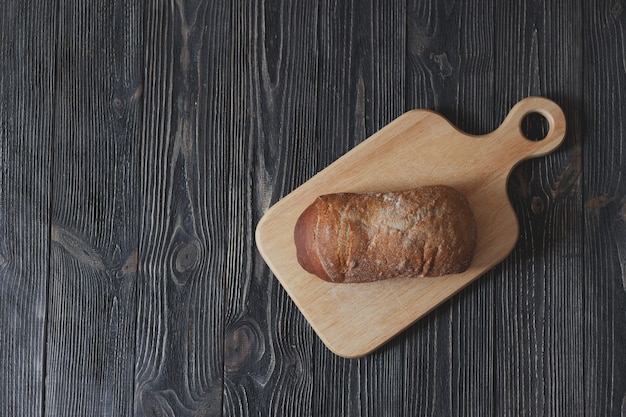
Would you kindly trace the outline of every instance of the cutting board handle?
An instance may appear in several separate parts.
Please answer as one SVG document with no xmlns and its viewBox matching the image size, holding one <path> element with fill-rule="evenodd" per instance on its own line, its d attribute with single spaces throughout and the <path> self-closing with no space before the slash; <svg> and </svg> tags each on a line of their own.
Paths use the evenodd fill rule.
<svg viewBox="0 0 626 417">
<path fill-rule="evenodd" d="M 559 106 L 552 101 L 542 97 L 531 96 L 520 101 L 512 108 L 503 122 L 495 132 L 497 137 L 501 140 L 500 144 L 506 146 L 513 146 L 520 149 L 520 154 L 524 155 L 524 159 L 546 155 L 556 149 L 562 142 L 565 136 L 566 130 L 566 126 L 565 115 Z M 547 120 L 549 127 L 547 135 L 542 140 L 531 140 L 526 137 L 522 130 L 522 123 L 527 115 L 537 113 L 543 116 Z M 515 135 L 510 133 L 515 131 Z"/>
</svg>

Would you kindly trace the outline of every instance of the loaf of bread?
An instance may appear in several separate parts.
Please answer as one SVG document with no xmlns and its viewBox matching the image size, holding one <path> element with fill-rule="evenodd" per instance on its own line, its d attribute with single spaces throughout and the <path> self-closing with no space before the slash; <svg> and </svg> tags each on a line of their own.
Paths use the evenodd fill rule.
<svg viewBox="0 0 626 417">
<path fill-rule="evenodd" d="M 470 266 L 476 244 L 476 224 L 469 204 L 465 196 L 449 186 L 435 185 L 397 192 L 373 193 L 340 193 L 319 196 L 301 215 L 297 221 L 294 234 L 298 262 L 307 271 L 327 281 L 341 283 L 371 282 L 395 277 L 436 276 L 462 272 Z"/>
</svg>

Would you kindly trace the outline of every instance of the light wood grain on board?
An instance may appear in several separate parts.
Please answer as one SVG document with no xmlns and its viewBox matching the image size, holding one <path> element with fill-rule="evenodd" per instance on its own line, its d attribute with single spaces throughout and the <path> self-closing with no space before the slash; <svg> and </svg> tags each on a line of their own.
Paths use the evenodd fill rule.
<svg viewBox="0 0 626 417">
<path fill-rule="evenodd" d="M 522 160 L 550 152 L 560 144 L 565 134 L 565 121 L 559 107 L 548 100 L 532 97 L 519 102 L 511 111 L 500 127 L 490 134 L 478 137 L 465 135 L 440 116 L 430 111 L 413 111 L 406 113 L 345 155 L 273 206 L 259 223 L 256 237 L 259 250 L 289 294 L 330 349 L 343 356 L 360 356 L 373 350 L 478 277 L 505 257 L 516 242 L 518 230 L 517 219 L 506 194 L 506 183 L 511 169 Z M 456 188 L 467 196 L 477 221 L 478 245 L 472 264 L 466 272 L 434 279 L 428 278 L 395 279 L 364 285 L 336 285 L 319 280 L 304 272 L 297 262 L 292 234 L 297 217 L 319 194 L 347 191 L 356 192 L 398 190 L 426 184 L 446 184 Z M 542 112 L 552 127 L 544 140 L 537 142 L 527 140 L 521 135 L 520 124 L 527 113 Z"/>
<path fill-rule="evenodd" d="M 311 394 L 313 390 L 312 343 L 315 339 L 312 331 L 276 281 L 254 247 L 254 225 L 269 206 L 295 184 L 303 182 L 315 169 L 316 75 L 317 43 L 310 41 L 316 38 L 318 4 L 305 0 L 284 2 L 250 1 L 231 1 L 233 44 L 231 100 L 233 119 L 229 146 L 233 149 L 227 159 L 231 185 L 224 198 L 229 210 L 224 220 L 227 225 L 227 268 L 224 275 L 224 332 L 225 336 L 224 415 L 250 415 L 258 413 L 269 415 L 311 415 Z M 264 404 L 262 411 L 255 407 L 253 402 Z M 311 164 L 297 164 L 308 160 Z"/>
<path fill-rule="evenodd" d="M 313 137 L 307 137 L 316 149 L 312 159 L 303 161 L 297 169 L 305 174 L 309 167 L 316 169 L 303 178 L 300 184 L 404 112 L 405 98 L 406 5 L 402 2 L 375 1 L 345 2 L 340 0 L 320 2 L 318 9 L 318 63 L 316 87 L 319 92 L 316 98 L 315 130 Z M 403 377 L 407 372 L 405 351 L 401 345 L 386 350 L 385 354 L 368 356 L 355 361 L 338 357 L 328 350 L 314 334 L 312 363 L 321 364 L 313 369 L 313 389 L 312 416 L 355 415 L 417 415 L 407 405 L 407 398 L 413 398 L 413 388 L 420 383 L 413 379 L 412 384 L 403 384 Z"/>
<path fill-rule="evenodd" d="M 519 217 L 520 237 L 515 248 L 503 264 L 501 275 L 495 284 L 494 310 L 498 312 L 494 332 L 495 358 L 493 395 L 495 415 L 516 415 L 511 410 L 525 409 L 528 415 L 576 416 L 608 414 L 585 411 L 584 369 L 581 365 L 586 334 L 583 327 L 584 282 L 583 263 L 584 243 L 580 178 L 580 140 L 584 137 L 580 104 L 583 98 L 580 65 L 582 57 L 582 36 L 586 31 L 571 26 L 571 21 L 582 21 L 582 1 L 573 1 L 565 8 L 553 1 L 541 2 L 521 1 L 504 3 L 498 2 L 495 8 L 495 62 L 494 67 L 495 89 L 500 93 L 496 108 L 498 116 L 506 113 L 509 102 L 530 94 L 549 95 L 562 106 L 568 120 L 568 136 L 560 149 L 547 157 L 530 161 L 520 166 L 511 176 L 509 196 Z M 528 128 L 540 131 L 545 128 L 528 123 Z"/>
<path fill-rule="evenodd" d="M 402 415 L 426 415 L 487 416 L 493 414 L 495 371 L 494 325 L 498 312 L 494 307 L 494 300 L 498 295 L 494 289 L 503 267 L 498 265 L 380 349 L 375 354 L 366 356 L 375 358 L 382 352 L 399 350 L 405 357 L 402 365 L 404 380 L 397 385 L 406 391 Z M 406 87 L 404 91 L 406 108 L 426 108 L 438 111 L 464 132 L 483 134 L 493 131 L 502 121 L 505 115 L 495 115 L 493 102 L 499 98 L 498 90 L 494 88 L 493 68 L 498 59 L 494 54 L 494 8 L 498 1 L 475 0 L 451 3 L 435 1 L 409 0 L 406 6 Z M 507 110 L 517 101 L 512 100 L 507 105 Z"/>
<path fill-rule="evenodd" d="M 626 130 L 624 126 L 626 70 L 624 63 L 623 39 L 626 34 L 626 16 L 623 3 L 600 0 L 581 3 L 586 30 L 584 34 L 583 62 L 594 63 L 583 74 L 584 119 L 581 123 L 585 133 L 581 141 L 581 152 L 573 161 L 571 173 L 581 172 L 584 201 L 584 260 L 582 277 L 584 292 L 583 317 L 584 351 L 583 355 L 584 397 L 586 415 L 626 416 L 626 183 Z"/>
<path fill-rule="evenodd" d="M 229 146 L 229 51 L 230 43 L 229 6 L 221 2 L 167 2 L 154 1 L 145 3 L 145 49 L 143 127 L 141 134 L 141 151 L 138 159 L 139 215 L 139 244 L 137 300 L 137 340 L 135 354 L 134 416 L 170 415 L 192 415 L 215 416 L 222 414 L 224 329 L 223 324 L 223 277 L 228 265 L 226 242 L 228 230 L 226 197 L 230 186 L 228 159 L 232 151 Z"/>
<path fill-rule="evenodd" d="M 54 53 L 55 30 L 57 22 L 55 2 L 9 1 L 0 2 L 0 416 L 40 416 L 44 409 L 46 295 L 47 291 L 51 148 L 52 144 L 54 96 L 53 81 L 55 76 Z"/>
<path fill-rule="evenodd" d="M 136 301 L 135 297 L 137 246 L 137 186 L 136 177 L 138 146 L 136 139 L 140 131 L 143 11 L 139 1 L 101 1 L 85 2 L 77 0 L 59 3 L 56 63 L 61 70 L 56 73 L 55 122 L 52 173 L 50 243 L 50 286 L 48 294 L 48 326 L 46 378 L 45 415 L 55 416 L 94 415 L 128 415 L 132 412 L 134 375 L 135 321 Z"/>
</svg>

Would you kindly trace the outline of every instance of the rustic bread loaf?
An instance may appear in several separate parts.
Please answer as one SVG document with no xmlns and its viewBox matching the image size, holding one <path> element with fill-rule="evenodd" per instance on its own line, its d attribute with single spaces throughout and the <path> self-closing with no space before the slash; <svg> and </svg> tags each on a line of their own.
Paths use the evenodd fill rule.
<svg viewBox="0 0 626 417">
<path fill-rule="evenodd" d="M 351 283 L 376 281 L 394 277 L 421 276 L 436 276 L 462 272 L 470 266 L 476 244 L 476 224 L 467 199 L 459 192 L 448 186 L 423 186 L 409 191 L 364 194 L 348 193 L 331 194 L 320 196 L 300 215 L 295 227 L 294 236 L 298 261 L 305 270 L 327 281 Z"/>
</svg>

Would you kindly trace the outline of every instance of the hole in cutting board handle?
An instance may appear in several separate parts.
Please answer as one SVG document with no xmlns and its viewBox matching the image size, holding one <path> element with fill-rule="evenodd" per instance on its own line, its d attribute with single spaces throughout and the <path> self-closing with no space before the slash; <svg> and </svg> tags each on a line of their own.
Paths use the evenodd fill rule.
<svg viewBox="0 0 626 417">
<path fill-rule="evenodd" d="M 539 141 L 544 139 L 548 136 L 551 127 L 549 122 L 545 116 L 538 112 L 532 111 L 523 117 L 520 126 L 521 131 L 524 137 L 532 141 Z"/>
<path fill-rule="evenodd" d="M 545 155 L 551 152 L 561 144 L 565 136 L 566 126 L 564 113 L 557 104 L 546 98 L 536 96 L 532 96 L 521 100 L 514 106 L 498 129 L 506 135 L 514 130 L 515 134 L 510 137 L 516 142 L 514 138 L 523 140 L 516 143 L 523 148 L 524 158 L 530 158 Z"/>
</svg>

